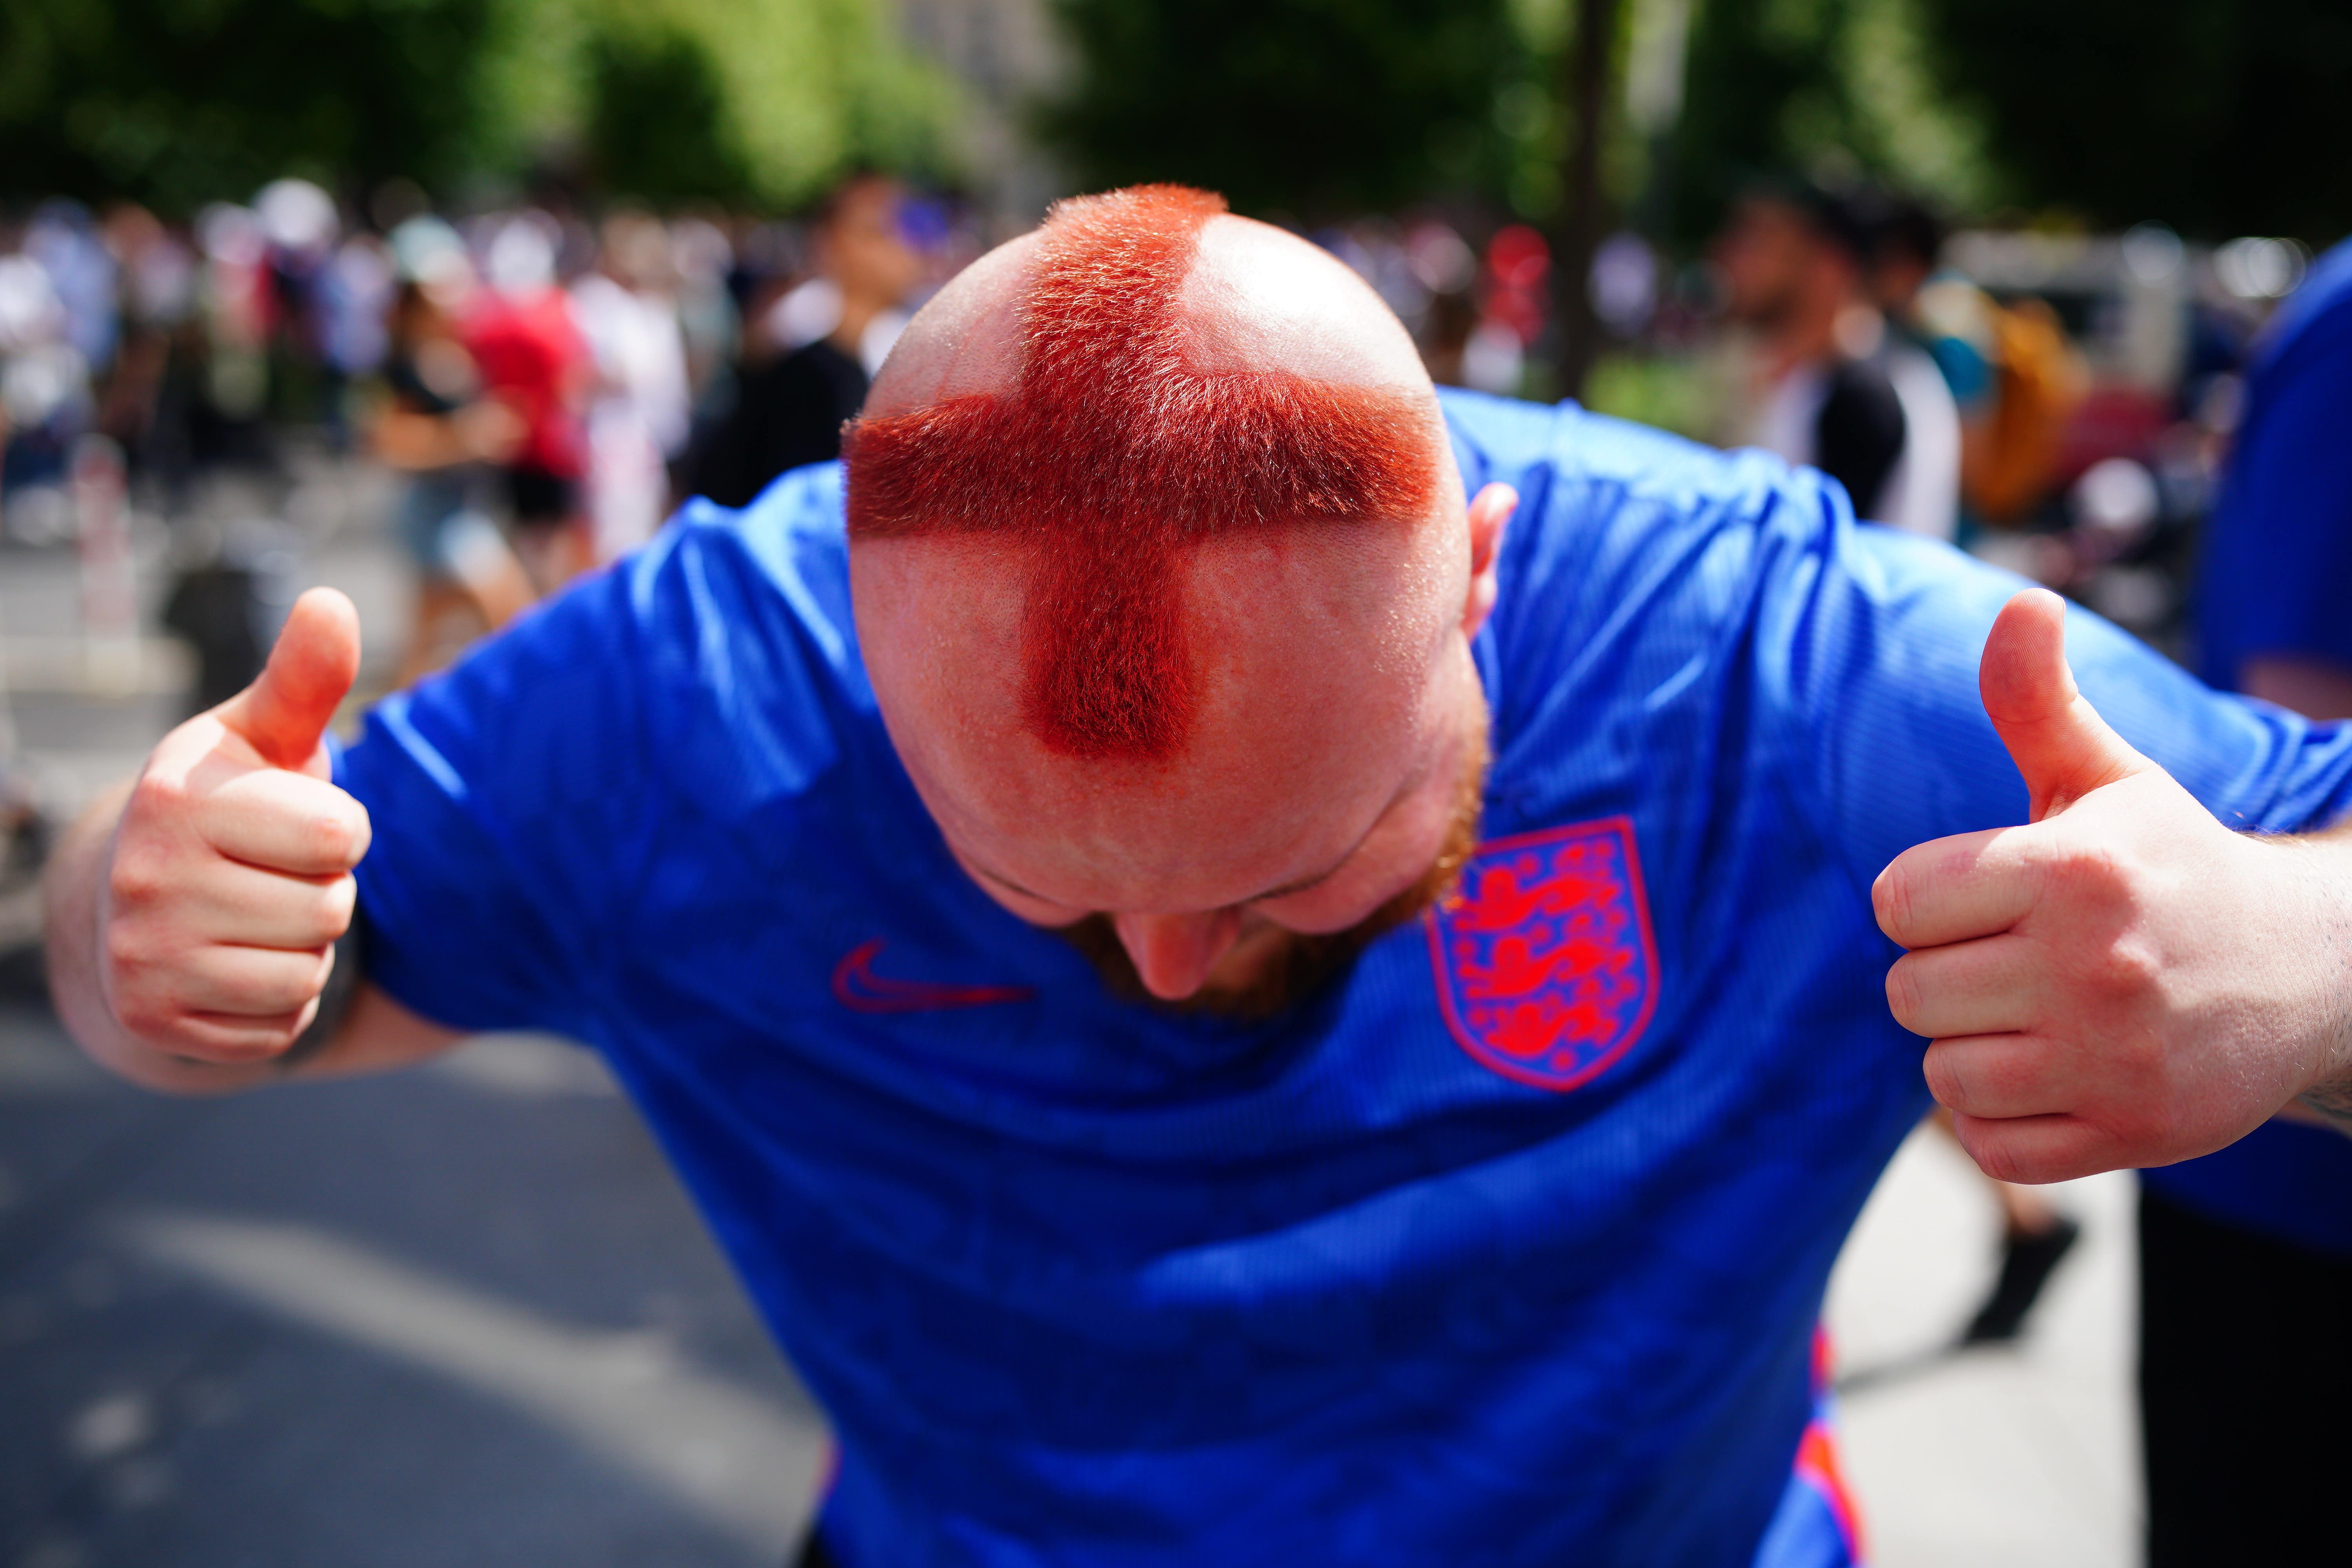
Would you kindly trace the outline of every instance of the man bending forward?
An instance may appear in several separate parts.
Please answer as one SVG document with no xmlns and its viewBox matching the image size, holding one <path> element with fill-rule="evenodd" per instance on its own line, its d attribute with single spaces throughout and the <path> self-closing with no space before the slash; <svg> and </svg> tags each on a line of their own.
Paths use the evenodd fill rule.
<svg viewBox="0 0 2352 1568">
<path fill-rule="evenodd" d="M 1988 1171 L 2027 1182 L 2189 1156 L 2228 1143 L 2301 1095 L 2334 1106 L 2352 1068 L 2352 865 L 2340 843 L 2254 838 L 2331 824 L 2352 800 L 2352 739 L 2208 692 L 2116 632 L 1936 545 L 1864 527 L 1819 477 L 1580 414 L 1433 391 L 1399 325 L 1339 263 L 1197 193 L 1155 187 L 1070 204 L 943 290 L 902 339 L 837 465 L 793 471 L 740 515 L 697 505 L 651 549 L 515 626 L 444 678 L 383 703 L 347 752 L 319 745 L 357 659 L 348 605 L 306 598 L 256 688 L 181 730 L 78 831 L 53 881 L 57 994 L 87 1048 L 140 1082 L 196 1091 L 415 1059 L 481 1028 L 560 1029 L 601 1050 L 654 1124 L 842 1443 L 820 1548 L 845 1564 L 1787 1563 L 1845 1561 L 1852 1541 L 1811 1387 L 1814 1323 L 1831 1261 L 1881 1166 L 1935 1093 Z"/>
</svg>

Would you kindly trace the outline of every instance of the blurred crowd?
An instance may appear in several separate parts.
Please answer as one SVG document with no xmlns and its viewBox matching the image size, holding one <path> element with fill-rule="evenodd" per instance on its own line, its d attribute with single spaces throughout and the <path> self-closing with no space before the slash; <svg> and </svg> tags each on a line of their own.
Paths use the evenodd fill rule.
<svg viewBox="0 0 2352 1568">
<path fill-rule="evenodd" d="M 218 469 L 273 470 L 289 437 L 367 453 L 402 476 L 395 531 L 413 556 L 422 586 L 408 673 L 422 671 L 572 576 L 635 548 L 690 493 L 740 505 L 783 468 L 827 457 L 910 310 L 983 247 L 966 215 L 879 175 L 856 175 L 799 222 L 614 210 L 591 217 L 554 203 L 445 217 L 415 187 L 389 185 L 358 213 L 306 180 L 278 180 L 246 204 L 214 204 L 180 226 L 128 205 L 100 214 L 59 199 L 0 226 L 0 524 L 19 543 L 58 542 L 84 528 L 76 466 L 111 466 L 152 512 L 176 520 L 199 479 Z"/>
<path fill-rule="evenodd" d="M 1790 180 L 1756 184 L 1735 203 L 1705 253 L 1678 266 L 1641 235 L 1620 232 L 1599 247 L 1588 281 L 1590 305 L 1611 345 L 1584 393 L 1587 403 L 1725 447 L 1760 446 L 1839 479 L 1863 518 L 1946 539 L 2076 597 L 2119 623 L 2179 653 L 2198 525 L 2207 511 L 2242 403 L 2243 368 L 2262 324 L 2302 279 L 2310 257 L 2295 242 L 2252 236 L 2204 250 L 2152 224 L 2120 236 L 2027 231 L 1952 233 L 1927 204 L 1892 191 Z M 1507 225 L 1482 237 L 1443 221 L 1372 218 L 1317 236 L 1374 286 L 1412 330 L 1437 380 L 1499 393 L 1547 397 L 1557 332 L 1549 247 L 1535 228 Z"/>
<path fill-rule="evenodd" d="M 296 178 L 172 225 L 130 205 L 99 214 L 59 199 L 0 222 L 0 525 L 32 544 L 74 534 L 76 453 L 117 464 L 151 509 L 170 519 L 208 469 L 269 467 L 289 430 L 368 453 L 403 476 L 395 521 L 422 584 L 408 674 L 430 668 L 541 593 L 643 542 L 689 494 L 740 505 L 785 468 L 828 457 L 908 314 L 992 238 L 966 210 L 877 174 L 856 175 L 797 221 L 620 209 L 592 216 L 561 201 L 444 216 L 412 185 L 387 185 L 360 209 Z M 1953 541 L 2078 597 L 2143 636 L 2176 642 L 2192 545 L 2240 401 L 2240 369 L 2255 330 L 2308 264 L 2293 242 L 2251 237 L 2206 252 L 2151 226 L 2123 236 L 1946 231 L 1927 205 L 1888 192 L 1787 182 L 1752 186 L 1704 255 L 1679 266 L 1633 232 L 1601 245 L 1588 282 L 1591 309 L 1609 342 L 1586 400 L 1722 445 L 1759 445 L 1838 478 L 1863 517 Z M 1314 237 L 1361 273 L 1413 332 L 1437 381 L 1506 394 L 1549 396 L 1557 332 L 1551 247 L 1535 227 L 1412 214 L 1328 227 Z"/>
</svg>

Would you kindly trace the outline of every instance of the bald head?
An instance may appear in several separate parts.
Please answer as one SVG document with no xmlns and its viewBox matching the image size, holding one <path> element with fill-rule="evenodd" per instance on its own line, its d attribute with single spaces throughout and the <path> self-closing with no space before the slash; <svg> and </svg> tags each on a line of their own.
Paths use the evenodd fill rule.
<svg viewBox="0 0 2352 1568">
<path fill-rule="evenodd" d="M 1140 229 L 1157 241 L 1147 255 L 1118 257 L 1130 269 L 1115 300 L 1131 313 L 1139 304 L 1166 305 L 1175 351 L 1198 373 L 1282 372 L 1338 384 L 1386 388 L 1434 407 L 1431 382 L 1404 327 L 1360 279 L 1327 251 L 1280 229 L 1225 214 L 1217 197 L 1164 186 L 1060 204 L 1044 226 L 998 247 L 961 272 L 931 300 L 895 347 L 865 404 L 868 421 L 1016 387 L 1030 357 L 1030 331 L 1040 315 L 1072 320 L 1072 267 L 1101 268 L 1106 252 L 1134 246 Z M 1056 262 L 1052 299 L 1039 300 L 1041 263 Z M 1097 309 L 1112 303 L 1108 287 L 1093 297 Z M 1118 344 L 1097 339 L 1096 348 L 1104 360 Z"/>
<path fill-rule="evenodd" d="M 985 269 L 938 332 L 919 322 L 919 352 L 884 377 L 885 403 L 850 431 L 848 523 L 853 539 L 981 534 L 1024 562 L 1030 577 L 1024 641 L 1028 728 L 1051 749 L 1079 758 L 1168 760 L 1182 746 L 1202 692 L 1181 578 L 1188 548 L 1244 531 L 1420 521 L 1437 494 L 1437 420 L 1425 379 L 1404 343 L 1405 384 L 1329 374 L 1372 371 L 1383 342 L 1358 345 L 1364 311 L 1299 321 L 1297 310 L 1338 272 L 1355 304 L 1370 297 L 1343 269 L 1285 236 L 1227 219 L 1239 242 L 1202 233 L 1222 212 L 1216 198 L 1178 187 L 1153 187 L 1064 205 L 1027 249 Z M 1402 340 L 1391 316 L 1372 303 L 1381 339 Z"/>
<path fill-rule="evenodd" d="M 1033 916 L 1236 906 L 1335 869 L 1410 793 L 1433 779 L 1441 816 L 1455 798 L 1445 744 L 1461 717 L 1475 554 L 1433 389 L 1402 325 L 1353 273 L 1315 246 L 1224 213 L 1215 197 L 1161 186 L 1063 205 L 1042 229 L 986 256 L 931 300 L 901 339 L 845 445 L 858 633 L 894 741 L 953 847 L 990 889 Z"/>
</svg>

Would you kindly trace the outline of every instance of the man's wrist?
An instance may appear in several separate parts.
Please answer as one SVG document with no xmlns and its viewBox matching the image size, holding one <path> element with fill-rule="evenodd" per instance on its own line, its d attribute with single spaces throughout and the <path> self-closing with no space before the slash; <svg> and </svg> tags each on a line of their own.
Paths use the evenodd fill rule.
<svg viewBox="0 0 2352 1568">
<path fill-rule="evenodd" d="M 333 945 L 333 963 L 312 1020 L 273 1065 L 279 1073 L 292 1072 L 316 1058 L 339 1036 L 359 994 L 365 973 L 366 925 L 362 911 L 355 904 L 349 927 Z"/>
<path fill-rule="evenodd" d="M 2297 1096 L 2297 1102 L 2347 1132 L 2352 1132 L 2352 818 L 2302 841 L 2312 850 L 2318 888 L 2314 915 L 2319 942 L 2318 966 L 2324 978 L 2315 1079 Z"/>
<path fill-rule="evenodd" d="M 2352 1089 L 2339 1087 L 2305 1091 L 2294 1103 L 2313 1112 L 2340 1131 L 2352 1134 Z"/>
</svg>

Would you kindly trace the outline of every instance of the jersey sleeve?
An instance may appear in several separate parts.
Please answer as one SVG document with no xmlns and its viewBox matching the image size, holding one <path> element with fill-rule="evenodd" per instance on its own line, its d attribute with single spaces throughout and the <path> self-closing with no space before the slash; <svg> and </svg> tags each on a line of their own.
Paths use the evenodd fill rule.
<svg viewBox="0 0 2352 1568">
<path fill-rule="evenodd" d="M 1938 837 L 2026 821 L 2030 803 L 2021 779 L 1982 710 L 1976 675 L 1985 639 L 2000 607 L 2027 584 L 1948 547 L 1831 517 L 1814 544 L 1791 547 L 1778 563 L 1791 591 L 1772 596 L 1779 624 L 1761 627 L 1760 651 L 1803 714 L 1811 755 L 1793 762 L 1811 773 L 1817 797 L 1856 878 L 1865 885 L 1905 848 Z M 2352 809 L 2352 728 L 2315 724 L 2269 706 L 2214 692 L 2148 647 L 2085 610 L 2068 607 L 2066 655 L 2084 695 L 2126 741 L 2166 769 L 2227 826 L 2292 833 L 2331 824 Z"/>
<path fill-rule="evenodd" d="M 596 580 L 529 617 L 445 674 L 388 698 L 369 714 L 359 740 L 337 760 L 337 781 L 368 808 L 373 838 L 358 873 L 370 978 L 417 1014 L 465 1031 L 534 1027 L 577 1033 L 578 1011 L 588 999 L 588 932 L 611 889 L 580 885 L 583 798 L 601 788 L 615 798 L 642 798 L 642 782 L 624 762 L 636 697 L 627 665 L 590 634 L 613 608 L 610 580 Z"/>
<path fill-rule="evenodd" d="M 373 842 L 358 872 L 371 978 L 418 1014 L 458 1029 L 543 1028 L 593 1038 L 614 976 L 629 963 L 632 922 L 667 847 L 681 837 L 736 831 L 747 817 L 794 798 L 836 758 L 839 676 L 854 656 L 836 537 L 783 525 L 824 512 L 838 519 L 830 471 L 805 470 L 740 519 L 698 502 L 646 552 L 586 581 L 478 647 L 454 668 L 380 703 L 337 764 L 337 780 L 369 809 Z"/>
</svg>

